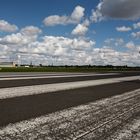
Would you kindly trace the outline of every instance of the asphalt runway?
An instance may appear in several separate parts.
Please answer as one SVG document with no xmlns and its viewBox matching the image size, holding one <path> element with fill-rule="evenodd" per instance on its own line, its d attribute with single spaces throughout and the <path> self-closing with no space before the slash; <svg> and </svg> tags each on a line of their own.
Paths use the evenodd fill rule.
<svg viewBox="0 0 140 140">
<path fill-rule="evenodd" d="M 3 99 L 0 99 L 0 126 L 5 126 L 10 123 L 13 123 L 28 119 L 37 117 L 54 112 L 72 107 L 73 107 L 95 101 L 100 99 L 109 97 L 120 94 L 140 88 L 140 80 L 136 79 L 137 80 L 125 81 L 120 81 L 119 83 L 107 84 L 100 85 L 74 89 L 59 91 L 54 92 L 50 93 L 43 93 L 36 95 L 32 95 L 16 97 Z M 101 79 L 101 81 L 104 81 L 105 79 L 122 77 L 135 76 L 140 76 L 139 72 L 131 72 L 127 73 L 123 73 L 110 75 L 111 74 L 105 75 L 107 74 L 99 74 L 91 75 L 91 73 L 86 76 L 75 76 L 78 75 L 76 72 L 74 77 L 62 77 L 60 76 L 63 75 L 68 75 L 66 74 L 68 73 L 60 73 L 62 74 L 57 73 L 50 73 L 47 75 L 59 75 L 60 77 L 54 78 L 48 78 L 38 79 L 36 76 L 36 79 L 11 80 L 1 80 L 0 82 L 0 86 L 1 88 L 0 93 L 2 93 L 2 89 L 7 88 L 11 88 L 25 85 L 27 86 L 32 85 L 49 84 L 69 82 L 91 80 Z M 21 77 L 26 75 L 27 76 L 28 75 L 23 73 Z M 20 77 L 19 73 L 17 77 Z M 31 77 L 30 73 L 28 76 Z M 74 75 L 72 74 L 68 74 L 69 75 Z M 15 76 L 10 76 L 12 77 L 16 76 L 14 75 Z M 1 76 L 2 78 L 2 73 Z M 5 76 L 4 74 L 3 77 Z"/>
<path fill-rule="evenodd" d="M 140 72 L 124 72 L 120 73 L 6 73 L 8 74 L 2 73 L 0 75 L 0 88 L 18 87 L 21 86 L 39 85 L 45 84 L 60 83 L 70 82 L 79 81 L 94 80 L 101 79 L 116 78 L 130 76 L 135 76 L 140 75 Z M 24 78 L 26 79 L 23 79 Z"/>
</svg>

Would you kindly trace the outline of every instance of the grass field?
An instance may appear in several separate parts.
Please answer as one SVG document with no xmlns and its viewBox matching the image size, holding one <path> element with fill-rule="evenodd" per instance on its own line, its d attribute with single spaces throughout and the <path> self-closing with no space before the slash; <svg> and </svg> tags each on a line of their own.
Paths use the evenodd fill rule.
<svg viewBox="0 0 140 140">
<path fill-rule="evenodd" d="M 2 67 L 0 68 L 0 72 L 103 72 L 118 71 L 140 71 L 140 67 L 127 67 L 119 66 L 115 67 L 101 66 L 48 66 L 46 67 L 11 67 L 13 68 L 7 67 Z"/>
</svg>

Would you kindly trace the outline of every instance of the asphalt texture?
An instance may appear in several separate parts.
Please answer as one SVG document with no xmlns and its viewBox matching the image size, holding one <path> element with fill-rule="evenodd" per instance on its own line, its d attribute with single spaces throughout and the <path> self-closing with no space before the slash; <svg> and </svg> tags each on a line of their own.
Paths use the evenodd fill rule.
<svg viewBox="0 0 140 140">
<path fill-rule="evenodd" d="M 67 73 L 43 73 L 45 74 L 38 73 L 17 73 L 19 74 L 15 73 L 11 73 L 13 74 L 7 73 L 8 76 L 7 76 L 3 74 L 0 74 L 0 77 L 5 77 L 5 78 L 9 77 L 9 78 L 10 79 L 10 77 L 24 77 L 28 77 L 36 74 L 38 76 L 32 76 L 37 78 L 33 79 L 24 79 L 24 80 L 22 79 L 12 80 L 0 80 L 0 88 L 5 88 L 16 87 L 23 86 L 40 85 L 44 84 L 61 83 L 70 82 L 79 81 L 94 80 L 101 79 L 116 78 L 130 76 L 135 76 L 140 75 L 140 72 L 122 72 L 124 73 L 119 73 L 112 75 L 96 75 L 90 76 L 92 75 L 81 77 L 83 76 L 72 77 L 50 78 L 42 78 L 38 79 L 37 77 L 39 76 L 56 75 L 67 75 Z M 76 73 L 68 73 L 68 75 L 76 75 Z M 88 74 L 93 74 L 91 73 L 90 73 Z M 102 72 L 101 74 L 103 74 Z M 20 74 L 20 76 L 18 75 Z"/>
<path fill-rule="evenodd" d="M 0 126 L 5 126 L 10 123 L 13 123 L 25 120 L 54 112 L 65 109 L 83 104 L 86 104 L 103 98 L 110 97 L 115 95 L 122 94 L 125 92 L 131 91 L 140 88 L 140 83 L 139 79 L 134 81 L 121 82 L 119 83 L 102 85 L 91 87 L 82 88 L 70 90 L 62 91 L 51 93 L 35 95 L 26 96 L 4 99 L 0 100 Z M 60 82 L 60 78 L 58 78 L 59 80 L 59 84 Z M 125 74 L 123 74 L 127 76 L 129 75 Z M 41 82 L 41 79 L 38 80 Z"/>
</svg>

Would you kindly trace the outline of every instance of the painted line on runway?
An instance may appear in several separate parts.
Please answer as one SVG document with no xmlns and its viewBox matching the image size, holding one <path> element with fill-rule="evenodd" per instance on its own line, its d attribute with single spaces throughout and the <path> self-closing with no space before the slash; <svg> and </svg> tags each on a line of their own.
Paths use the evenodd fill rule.
<svg viewBox="0 0 140 140">
<path fill-rule="evenodd" d="M 80 74 L 74 75 L 76 74 L 72 75 L 71 74 L 69 75 L 51 75 L 39 76 L 35 76 L 21 77 L 23 76 L 19 77 L 12 77 L 0 78 L 0 81 L 5 80 L 18 80 L 33 79 L 40 79 L 55 78 L 63 78 L 67 77 L 65 78 L 70 77 L 79 77 L 94 76 L 98 76 L 113 75 L 119 75 L 119 73 L 111 73 L 105 74 L 107 73 L 103 74 Z"/>
<path fill-rule="evenodd" d="M 94 80 L 83 81 L 73 82 L 62 83 L 52 84 L 37 85 L 31 86 L 14 87 L 10 88 L 6 88 L 0 89 L 0 99 L 3 99 L 17 97 L 23 96 L 34 95 L 43 93 L 47 93 L 61 91 L 74 89 L 87 87 L 100 85 L 107 84 L 117 83 L 121 82 L 137 80 L 140 79 L 140 76 L 130 76 L 132 77 L 115 78 L 106 79 Z"/>
<path fill-rule="evenodd" d="M 86 73 L 63 73 L 59 72 L 61 73 L 37 73 L 33 74 L 35 73 L 20 74 L 6 74 L 8 73 L 4 74 L 6 73 L 1 74 L 0 72 L 0 78 L 8 78 L 21 77 L 31 77 L 44 76 L 53 76 L 66 75 L 75 75 L 79 74 L 77 75 L 81 74 L 81 75 Z M 96 74 L 95 72 L 94 74 Z"/>
</svg>

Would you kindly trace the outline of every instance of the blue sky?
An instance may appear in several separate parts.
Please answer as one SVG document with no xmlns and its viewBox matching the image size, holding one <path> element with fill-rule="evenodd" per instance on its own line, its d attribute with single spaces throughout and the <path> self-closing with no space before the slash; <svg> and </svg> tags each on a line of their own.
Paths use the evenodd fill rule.
<svg viewBox="0 0 140 140">
<path fill-rule="evenodd" d="M 110 0 L 44 0 L 0 0 L 0 61 L 14 61 L 17 63 L 30 63 L 31 60 L 35 64 L 45 64 L 66 65 L 64 64 L 73 65 L 83 65 L 87 64 L 96 65 L 105 65 L 109 64 L 114 65 L 121 65 L 140 66 L 140 57 L 138 52 L 140 51 L 140 7 L 140 0 L 120 0 L 116 1 Z"/>
<path fill-rule="evenodd" d="M 99 0 L 93 0 L 95 1 L 94 3 L 89 0 L 71 0 L 73 1 L 67 0 L 69 1 L 65 0 L 28 0 L 1 0 L 0 3 L 0 13 L 1 13 L 0 17 L 4 19 L 10 21 L 8 22 L 13 22 L 17 23 L 17 25 L 21 27 L 24 26 L 32 24 L 35 25 L 39 26 L 42 24 L 42 20 L 46 17 L 50 15 L 59 14 L 59 15 L 70 14 L 74 8 L 78 5 L 82 6 L 86 8 L 85 14 L 89 17 L 91 13 L 91 9 L 97 5 L 98 1 Z"/>
</svg>

